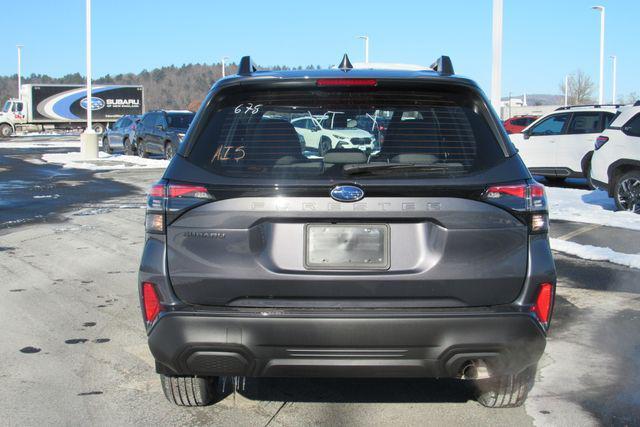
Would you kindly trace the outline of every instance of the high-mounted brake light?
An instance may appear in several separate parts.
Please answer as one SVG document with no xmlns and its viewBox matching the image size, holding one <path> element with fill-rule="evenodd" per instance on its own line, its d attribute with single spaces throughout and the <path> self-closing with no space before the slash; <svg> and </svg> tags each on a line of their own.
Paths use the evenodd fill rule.
<svg viewBox="0 0 640 427">
<path fill-rule="evenodd" d="M 162 310 L 160 303 L 154 284 L 145 281 L 142 285 L 142 297 L 144 309 L 145 321 L 150 323 L 156 320 L 156 319 Z"/>
<path fill-rule="evenodd" d="M 377 86 L 377 79 L 369 79 L 347 78 L 338 78 L 336 79 L 318 79 L 316 83 L 318 87 L 335 86 L 368 86 L 370 87 Z"/>
<path fill-rule="evenodd" d="M 542 324 L 547 327 L 550 319 L 553 306 L 553 301 L 554 297 L 553 292 L 553 285 L 550 283 L 542 283 L 539 288 L 535 303 L 531 310 Z"/>
<path fill-rule="evenodd" d="M 597 150 L 601 148 L 609 139 L 607 136 L 598 136 L 595 143 L 595 150 Z"/>
</svg>

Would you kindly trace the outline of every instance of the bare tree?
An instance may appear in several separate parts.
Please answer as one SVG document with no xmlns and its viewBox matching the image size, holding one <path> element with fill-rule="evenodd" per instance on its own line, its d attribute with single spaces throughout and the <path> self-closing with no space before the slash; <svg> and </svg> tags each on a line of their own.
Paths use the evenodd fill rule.
<svg viewBox="0 0 640 427">
<path fill-rule="evenodd" d="M 629 104 L 633 104 L 637 101 L 640 100 L 640 97 L 636 91 L 629 93 L 626 98 L 623 98 L 623 102 Z"/>
<path fill-rule="evenodd" d="M 571 105 L 577 105 L 586 104 L 594 102 L 592 95 L 595 85 L 590 76 L 589 76 L 581 70 L 577 70 L 576 72 L 570 75 L 568 79 L 568 103 Z M 563 81 L 560 85 L 560 89 L 563 94 L 565 93 L 565 84 Z"/>
</svg>

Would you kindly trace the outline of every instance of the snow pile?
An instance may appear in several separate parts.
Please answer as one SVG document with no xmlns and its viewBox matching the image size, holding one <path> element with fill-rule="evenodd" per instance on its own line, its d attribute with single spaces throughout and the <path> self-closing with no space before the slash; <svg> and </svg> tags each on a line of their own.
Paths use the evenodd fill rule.
<svg viewBox="0 0 640 427">
<path fill-rule="evenodd" d="M 583 245 L 573 242 L 552 238 L 550 241 L 552 249 L 561 252 L 576 256 L 583 259 L 599 261 L 605 261 L 629 267 L 640 269 L 640 254 L 627 254 L 616 252 L 609 248 L 603 247 L 599 247 L 588 245 Z"/>
<path fill-rule="evenodd" d="M 43 155 L 42 158 L 45 162 L 62 164 L 64 168 L 95 170 L 129 169 L 152 168 L 165 168 L 170 164 L 168 160 L 161 159 L 145 158 L 134 156 L 115 154 L 108 154 L 103 152 L 99 152 L 99 158 L 87 160 L 82 158 L 81 152 L 69 152 L 67 153 L 48 153 Z"/>
<path fill-rule="evenodd" d="M 617 227 L 635 230 L 640 230 L 640 215 L 624 211 L 615 211 L 615 204 L 613 199 L 609 197 L 605 191 L 597 190 L 592 191 L 586 190 L 552 187 L 545 187 L 548 198 L 550 219 L 555 220 L 562 220 L 602 225 L 606 226 Z"/>
</svg>

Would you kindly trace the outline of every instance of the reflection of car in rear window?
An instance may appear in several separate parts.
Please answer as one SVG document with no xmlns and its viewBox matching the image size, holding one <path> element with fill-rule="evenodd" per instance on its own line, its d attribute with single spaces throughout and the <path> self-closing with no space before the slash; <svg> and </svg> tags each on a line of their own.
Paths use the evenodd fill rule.
<svg viewBox="0 0 640 427">
<path fill-rule="evenodd" d="M 409 90 L 343 91 L 334 93 L 318 90 L 302 92 L 289 91 L 248 93 L 223 97 L 193 147 L 188 159 L 217 174 L 239 177 L 338 179 L 346 179 L 355 175 L 363 179 L 382 176 L 396 178 L 436 178 L 461 176 L 494 166 L 504 157 L 495 135 L 487 124 L 486 108 L 480 99 L 468 92 L 448 93 Z M 376 130 L 361 129 L 362 118 L 384 116 L 387 123 Z"/>
</svg>

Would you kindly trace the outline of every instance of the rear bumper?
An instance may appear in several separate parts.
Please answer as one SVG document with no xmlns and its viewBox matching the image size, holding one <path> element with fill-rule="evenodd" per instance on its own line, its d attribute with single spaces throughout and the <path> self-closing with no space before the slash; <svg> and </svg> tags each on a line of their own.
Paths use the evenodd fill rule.
<svg viewBox="0 0 640 427">
<path fill-rule="evenodd" d="M 508 313 L 482 312 L 457 314 L 435 313 L 429 315 L 412 317 L 273 317 L 269 316 L 225 317 L 209 314 L 172 312 L 161 317 L 149 333 L 149 346 L 156 360 L 158 371 L 167 374 L 214 376 L 285 377 L 294 376 L 317 377 L 458 377 L 468 361 L 478 359 L 485 361 L 493 373 L 515 373 L 537 362 L 545 349 L 545 334 L 529 313 Z"/>
</svg>

